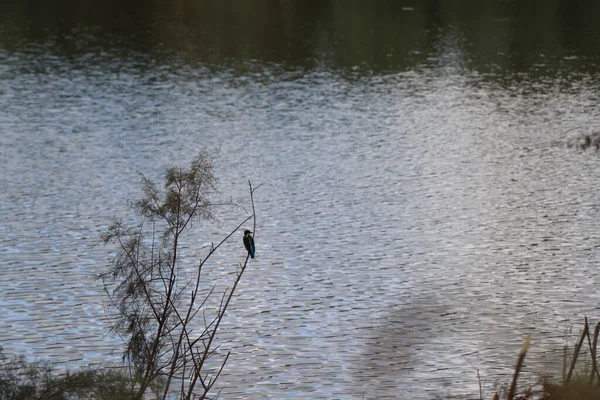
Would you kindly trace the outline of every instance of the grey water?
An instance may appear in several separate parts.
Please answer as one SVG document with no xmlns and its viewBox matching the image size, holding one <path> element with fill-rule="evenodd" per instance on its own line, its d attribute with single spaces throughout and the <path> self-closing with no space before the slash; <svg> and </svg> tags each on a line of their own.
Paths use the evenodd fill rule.
<svg viewBox="0 0 600 400">
<path fill-rule="evenodd" d="M 199 150 L 215 151 L 220 198 L 241 199 L 246 208 L 221 208 L 218 223 L 202 222 L 189 231 L 184 255 L 191 266 L 248 214 L 247 180 L 257 185 L 257 256 L 249 265 L 219 337 L 232 355 L 217 387 L 226 399 L 282 399 L 479 398 L 478 370 L 486 397 L 491 397 L 494 385 L 508 382 L 524 336 L 533 335 L 524 376 L 534 382 L 538 372 L 560 373 L 563 345 L 580 327 L 584 317 L 599 319 L 599 152 L 566 147 L 571 137 L 598 129 L 600 78 L 598 6 L 588 2 L 288 1 L 226 2 L 7 2 L 0 7 L 0 345 L 7 354 L 47 359 L 63 369 L 120 362 L 121 340 L 109 331 L 105 296 L 94 274 L 109 265 L 115 249 L 100 246 L 99 237 L 114 217 L 133 218 L 126 201 L 140 197 L 140 172 L 157 181 L 167 166 L 187 164 Z M 228 284 L 244 255 L 241 233 L 214 263 L 211 278 Z"/>
</svg>

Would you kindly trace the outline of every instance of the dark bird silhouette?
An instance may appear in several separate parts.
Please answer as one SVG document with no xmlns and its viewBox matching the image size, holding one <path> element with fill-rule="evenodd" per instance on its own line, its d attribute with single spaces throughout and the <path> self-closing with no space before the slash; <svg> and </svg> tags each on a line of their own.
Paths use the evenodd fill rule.
<svg viewBox="0 0 600 400">
<path fill-rule="evenodd" d="M 251 235 L 252 231 L 248 230 L 244 231 L 243 243 L 251 258 L 254 258 L 255 252 L 255 246 L 253 237 Z"/>
</svg>

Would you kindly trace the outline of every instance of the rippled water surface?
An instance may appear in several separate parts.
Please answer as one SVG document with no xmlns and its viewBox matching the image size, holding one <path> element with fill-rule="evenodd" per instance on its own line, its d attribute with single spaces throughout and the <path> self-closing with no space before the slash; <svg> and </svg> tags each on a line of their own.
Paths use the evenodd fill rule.
<svg viewBox="0 0 600 400">
<path fill-rule="evenodd" d="M 218 150 L 216 171 L 222 196 L 245 199 L 248 179 L 264 185 L 257 191 L 257 254 L 246 273 L 219 337 L 233 355 L 219 383 L 223 398 L 285 399 L 478 397 L 477 368 L 489 398 L 494 383 L 508 380 L 524 335 L 532 332 L 533 344 L 525 371 L 558 370 L 566 330 L 585 316 L 600 318 L 598 299 L 600 230 L 597 176 L 600 154 L 565 147 L 570 136 L 597 128 L 599 82 L 595 59 L 584 47 L 571 51 L 532 46 L 526 55 L 497 43 L 479 45 L 465 27 L 437 22 L 434 39 L 424 48 L 418 43 L 433 31 L 416 23 L 402 50 L 375 48 L 373 59 L 341 50 L 327 32 L 339 33 L 334 14 L 321 19 L 307 15 L 305 21 L 330 24 L 331 32 L 303 25 L 314 43 L 330 42 L 301 62 L 286 58 L 285 46 L 265 42 L 259 51 L 246 44 L 249 55 L 207 53 L 235 44 L 237 35 L 220 42 L 208 33 L 206 52 L 173 40 L 181 34 L 169 32 L 163 42 L 154 36 L 156 48 L 130 47 L 128 33 L 110 35 L 89 21 L 64 32 L 52 25 L 34 34 L 14 19 L 3 20 L 0 48 L 0 220 L 0 344 L 7 353 L 47 358 L 64 367 L 120 361 L 120 341 L 108 332 L 102 288 L 92 275 L 109 264 L 113 249 L 99 246 L 99 237 L 114 216 L 130 218 L 125 201 L 139 196 L 139 172 L 157 180 L 166 166 L 188 163 L 200 149 Z M 241 209 L 221 209 L 219 224 L 201 223 L 190 232 L 184 251 L 190 265 L 247 214 Z M 240 236 L 215 263 L 212 278 L 224 282 L 231 278 L 244 254 Z M 494 30 L 517 19 L 491 10 Z M 397 14 L 412 22 L 420 7 L 407 3 Z M 484 30 L 474 18 L 468 27 Z M 528 32 L 512 33 L 524 41 Z M 400 58 L 411 62 L 393 67 Z"/>
</svg>

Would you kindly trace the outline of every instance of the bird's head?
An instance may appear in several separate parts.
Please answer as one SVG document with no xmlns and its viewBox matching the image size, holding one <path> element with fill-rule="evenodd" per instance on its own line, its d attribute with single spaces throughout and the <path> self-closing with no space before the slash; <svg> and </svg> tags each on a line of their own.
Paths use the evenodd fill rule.
<svg viewBox="0 0 600 400">
<path fill-rule="evenodd" d="M 244 236 L 247 236 L 251 234 L 253 232 L 249 230 L 245 230 L 244 232 Z"/>
</svg>

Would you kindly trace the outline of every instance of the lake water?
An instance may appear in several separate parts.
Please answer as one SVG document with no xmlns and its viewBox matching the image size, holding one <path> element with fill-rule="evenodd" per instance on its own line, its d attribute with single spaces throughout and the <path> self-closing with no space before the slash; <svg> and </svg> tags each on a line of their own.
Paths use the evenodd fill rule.
<svg viewBox="0 0 600 400">
<path fill-rule="evenodd" d="M 247 200 L 247 180 L 263 185 L 257 192 L 257 256 L 249 265 L 219 336 L 232 355 L 218 386 L 225 399 L 286 399 L 479 398 L 477 369 L 488 399 L 495 383 L 508 383 L 522 341 L 529 332 L 533 339 L 525 370 L 532 382 L 540 371 L 559 373 L 565 336 L 572 327 L 571 343 L 586 314 L 595 323 L 600 316 L 598 300 L 600 230 L 598 226 L 600 153 L 567 148 L 569 137 L 598 129 L 600 74 L 598 5 L 572 6 L 560 1 L 509 2 L 360 1 L 259 1 L 253 5 L 194 2 L 57 3 L 10 1 L 0 7 L 0 303 L 0 344 L 7 353 L 47 358 L 62 368 L 119 362 L 121 342 L 108 332 L 102 288 L 92 275 L 109 265 L 114 249 L 99 246 L 99 237 L 115 215 L 131 219 L 125 200 L 139 197 L 139 172 L 158 180 L 166 166 L 187 164 L 200 149 L 217 151 L 216 172 L 222 197 Z M 220 223 L 200 223 L 188 234 L 184 254 L 190 266 L 249 213 L 239 209 L 220 209 Z M 210 279 L 228 283 L 244 255 L 240 234 L 215 261 Z"/>
</svg>

